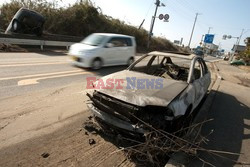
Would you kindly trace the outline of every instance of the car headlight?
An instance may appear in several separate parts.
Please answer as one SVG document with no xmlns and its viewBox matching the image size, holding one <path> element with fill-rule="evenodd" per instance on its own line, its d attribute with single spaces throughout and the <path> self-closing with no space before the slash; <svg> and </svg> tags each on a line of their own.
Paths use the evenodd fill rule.
<svg viewBox="0 0 250 167">
<path fill-rule="evenodd" d="M 82 50 L 83 51 L 79 51 L 79 54 L 88 56 L 89 55 L 94 53 L 94 51 L 90 51 Z"/>
<path fill-rule="evenodd" d="M 164 117 L 166 119 L 164 120 L 171 121 L 174 119 L 174 115 L 172 110 L 168 108 L 167 107 L 166 114 Z"/>
</svg>

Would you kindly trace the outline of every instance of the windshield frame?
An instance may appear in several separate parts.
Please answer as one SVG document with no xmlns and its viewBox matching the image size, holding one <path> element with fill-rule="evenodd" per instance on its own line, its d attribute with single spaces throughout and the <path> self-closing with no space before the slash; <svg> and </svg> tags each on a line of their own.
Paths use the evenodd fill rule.
<svg viewBox="0 0 250 167">
<path fill-rule="evenodd" d="M 96 34 L 92 34 L 88 36 L 81 41 L 79 42 L 84 44 L 86 45 L 95 46 L 102 46 L 105 41 L 107 40 L 107 36 L 106 35 Z"/>
</svg>

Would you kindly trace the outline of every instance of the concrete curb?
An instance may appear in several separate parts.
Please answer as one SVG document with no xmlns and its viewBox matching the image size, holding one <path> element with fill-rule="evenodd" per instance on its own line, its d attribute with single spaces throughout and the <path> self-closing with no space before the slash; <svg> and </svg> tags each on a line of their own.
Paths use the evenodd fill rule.
<svg viewBox="0 0 250 167">
<path fill-rule="evenodd" d="M 206 120 L 207 117 L 213 103 L 215 97 L 220 86 L 221 80 L 223 79 L 220 74 L 219 71 L 218 67 L 217 67 L 215 62 L 212 63 L 212 64 L 214 72 L 216 75 L 216 77 L 215 82 L 211 83 L 213 84 L 212 86 L 209 94 L 201 108 L 199 112 L 195 118 L 193 122 L 196 123 L 198 123 Z M 184 167 L 188 165 L 190 157 L 185 153 L 183 152 L 176 152 L 178 153 L 174 153 L 170 158 L 168 162 L 165 166 L 166 167 Z M 197 132 L 201 132 L 199 131 L 203 128 L 201 127 Z M 191 134 L 194 135 L 196 134 Z"/>
</svg>

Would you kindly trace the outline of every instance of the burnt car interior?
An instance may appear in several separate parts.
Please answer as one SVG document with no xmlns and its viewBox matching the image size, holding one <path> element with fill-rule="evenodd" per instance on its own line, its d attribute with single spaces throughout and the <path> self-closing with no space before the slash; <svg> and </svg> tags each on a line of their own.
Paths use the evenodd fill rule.
<svg viewBox="0 0 250 167">
<path fill-rule="evenodd" d="M 183 81 L 187 81 L 189 72 L 189 66 L 187 66 L 187 64 L 174 63 L 170 57 L 164 56 L 149 56 L 145 58 L 144 65 L 140 64 L 140 62 L 139 62 L 130 70 L 143 73 L 168 79 L 171 79 Z M 193 76 L 194 74 L 194 78 L 200 78 L 200 74 L 201 74 L 200 68 L 195 68 L 194 71 Z M 141 63 L 143 61 L 142 59 Z"/>
</svg>

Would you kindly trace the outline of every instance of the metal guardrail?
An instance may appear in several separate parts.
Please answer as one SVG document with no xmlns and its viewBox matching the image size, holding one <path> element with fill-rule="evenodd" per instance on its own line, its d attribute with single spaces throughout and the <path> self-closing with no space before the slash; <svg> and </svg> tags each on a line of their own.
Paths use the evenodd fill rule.
<svg viewBox="0 0 250 167">
<path fill-rule="evenodd" d="M 75 43 L 75 42 L 58 41 L 43 40 L 31 39 L 27 39 L 11 38 L 6 38 L 0 37 L 0 43 L 8 44 L 25 45 L 35 45 L 40 46 L 40 49 L 43 50 L 44 48 L 44 46 L 65 46 L 68 51 L 69 46 Z"/>
</svg>

